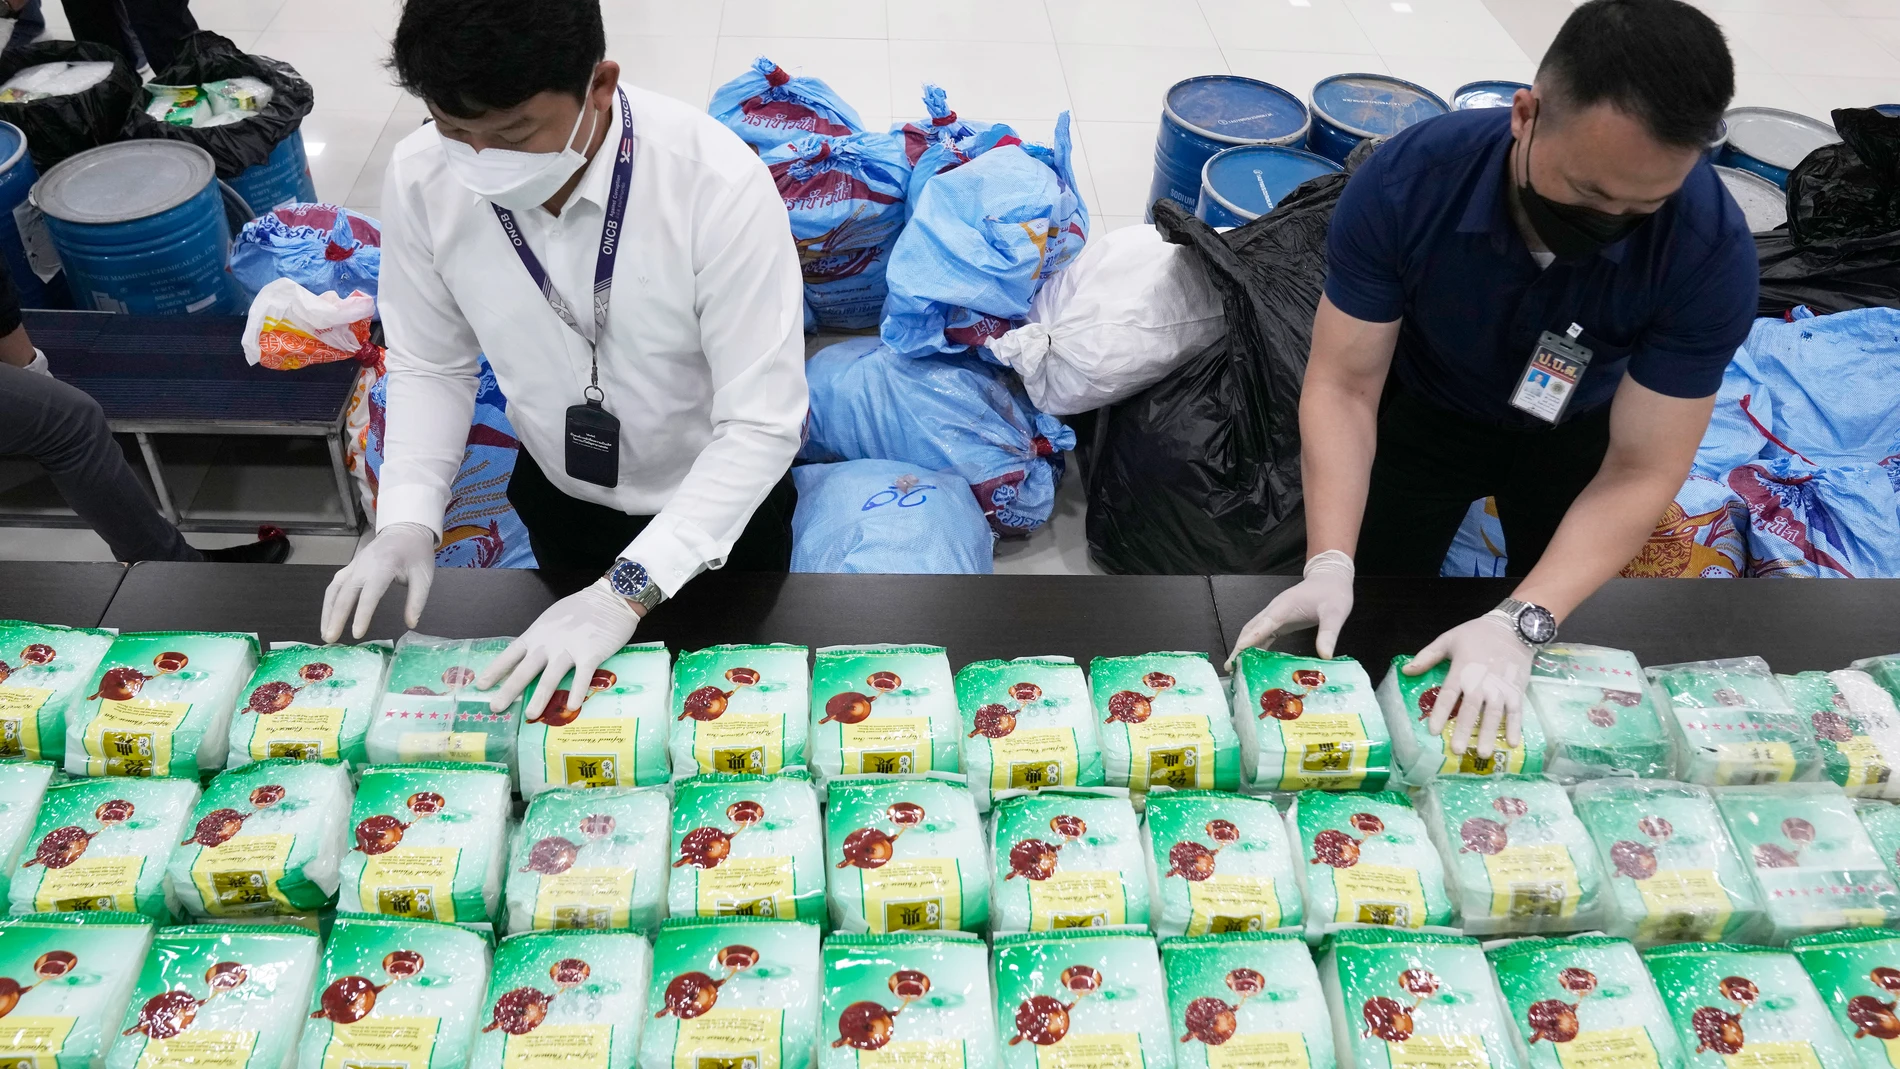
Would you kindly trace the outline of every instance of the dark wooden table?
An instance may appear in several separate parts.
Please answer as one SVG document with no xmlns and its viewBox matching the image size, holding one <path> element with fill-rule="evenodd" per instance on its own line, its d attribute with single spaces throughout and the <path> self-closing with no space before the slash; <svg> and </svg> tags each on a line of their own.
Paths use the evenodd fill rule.
<svg viewBox="0 0 1900 1069">
<path fill-rule="evenodd" d="M 99 625 L 127 570 L 123 564 L 111 563 L 0 561 L 0 618 L 15 619 L 77 627 L 94 627 Z"/>
</svg>

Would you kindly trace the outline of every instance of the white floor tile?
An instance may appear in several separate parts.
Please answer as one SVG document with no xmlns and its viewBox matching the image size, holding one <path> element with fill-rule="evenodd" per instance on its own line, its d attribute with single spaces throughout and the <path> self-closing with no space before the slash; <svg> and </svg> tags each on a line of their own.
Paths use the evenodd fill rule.
<svg viewBox="0 0 1900 1069">
<path fill-rule="evenodd" d="M 340 32 L 268 32 L 261 33 L 253 46 L 255 52 L 289 62 L 317 88 L 318 108 L 358 112 L 379 111 L 387 115 L 402 94 L 393 82 L 393 76 L 383 67 L 386 49 L 359 34 Z"/>
<path fill-rule="evenodd" d="M 1860 78 L 1805 76 L 1789 76 L 1788 80 L 1793 87 L 1814 104 L 1813 116 L 1827 122 L 1830 112 L 1837 108 L 1861 108 L 1884 104 L 1900 103 L 1900 73 L 1888 78 Z"/>
<path fill-rule="evenodd" d="M 1066 44 L 1057 46 L 1077 118 L 1093 121 L 1129 122 L 1158 121 L 1166 88 L 1187 77 L 1230 72 L 1227 60 L 1219 48 L 1145 48 L 1136 46 Z"/>
<path fill-rule="evenodd" d="M 1218 46 L 1196 0 L 1044 0 L 1056 41 L 1060 44 L 1093 44 L 1188 48 Z"/>
<path fill-rule="evenodd" d="M 421 125 L 421 119 L 400 109 L 387 119 L 345 200 L 346 205 L 360 210 L 374 218 L 380 218 L 380 199 L 387 166 L 397 145 Z"/>
<path fill-rule="evenodd" d="M 1159 118 L 1143 122 L 1080 122 L 1078 127 L 1089 158 L 1098 199 L 1091 209 L 1105 216 L 1145 216 L 1154 173 L 1154 148 Z"/>
<path fill-rule="evenodd" d="M 1857 35 L 1866 35 L 1878 42 L 1890 53 L 1897 57 L 1894 71 L 1900 74 L 1900 16 L 1892 18 L 1871 18 L 1855 19 L 1850 21 L 1851 31 Z M 1888 9 L 1897 15 L 1900 15 L 1900 2 L 1896 2 Z"/>
<path fill-rule="evenodd" d="M 1856 32 L 1855 21 L 1839 17 L 1811 15 L 1803 19 L 1798 32 L 1790 32 L 1789 19 L 1774 14 L 1724 14 L 1720 20 L 1728 33 L 1755 48 L 1775 73 L 1846 77 L 1890 77 L 1900 70 L 1900 59 L 1865 32 Z"/>
<path fill-rule="evenodd" d="M 1376 54 L 1350 54 L 1228 49 L 1228 57 L 1234 73 L 1264 80 L 1280 86 L 1309 102 L 1314 84 L 1328 76 L 1344 73 L 1393 74 L 1386 61 Z"/>
<path fill-rule="evenodd" d="M 1738 71 L 1736 75 L 1736 90 L 1733 105 L 1781 108 L 1802 114 L 1824 117 L 1826 112 L 1792 84 L 1788 76 L 1772 73 Z"/>
<path fill-rule="evenodd" d="M 1894 0 L 1824 0 L 1825 5 L 1840 15 L 1854 17 L 1884 17 L 1891 16 L 1895 10 Z"/>
<path fill-rule="evenodd" d="M 1792 18 L 1804 19 L 1818 14 L 1825 15 L 1835 13 L 1831 0 L 1688 0 L 1720 21 L 1729 14 L 1769 14 Z"/>
<path fill-rule="evenodd" d="M 286 6 L 301 5 L 316 9 L 330 6 L 312 3 L 308 0 L 195 0 L 190 5 L 190 11 L 201 28 L 232 36 L 233 31 L 261 31 L 267 29 Z M 59 17 L 58 29 L 64 34 L 68 29 L 59 3 L 43 3 L 49 32 L 54 29 L 54 17 Z M 337 28 L 334 24 L 326 29 Z"/>
<path fill-rule="evenodd" d="M 1727 44 L 1736 72 L 1772 72 L 1773 69 L 1766 58 L 1752 46 L 1733 35 L 1727 35 Z"/>
<path fill-rule="evenodd" d="M 860 112 L 887 116 L 894 113 L 890 72 L 890 42 L 882 40 L 728 36 L 720 38 L 715 54 L 712 83 L 715 88 L 744 72 L 757 56 L 766 56 L 789 72 L 821 78 Z"/>
<path fill-rule="evenodd" d="M 1053 42 L 1054 38 L 1042 0 L 964 0 L 958 3 L 946 3 L 941 0 L 887 0 L 888 33 L 891 40 L 937 40 L 994 42 L 1023 45 Z"/>
<path fill-rule="evenodd" d="M 1091 219 L 1095 234 L 1105 234 L 1129 226 L 1143 224 L 1143 215 L 1104 215 Z"/>
<path fill-rule="evenodd" d="M 606 32 L 610 35 L 629 34 L 646 34 L 660 36 L 685 36 L 718 35 L 721 27 L 724 0 L 602 0 L 601 7 Z"/>
<path fill-rule="evenodd" d="M 1053 62 L 1023 62 L 1022 54 L 1009 50 L 974 48 L 963 42 L 896 40 L 889 42 L 892 112 L 907 119 L 923 114 L 921 99 L 923 83 L 939 84 L 946 91 L 949 105 L 962 116 L 989 121 L 1004 115 L 1042 117 L 1052 122 L 1057 113 L 1071 106 L 1070 92 L 1061 67 Z"/>
<path fill-rule="evenodd" d="M 280 7 L 276 16 L 263 30 L 277 32 L 304 33 L 342 30 L 363 35 L 360 47 L 387 51 L 386 42 L 393 37 L 400 15 L 400 7 L 389 0 L 325 0 L 319 3 L 312 0 L 289 0 Z"/>
<path fill-rule="evenodd" d="M 1233 48 L 1327 52 L 1370 52 L 1375 51 L 1343 0 L 1307 0 L 1297 5 L 1286 0 L 1199 0 L 1218 43 L 1224 50 Z"/>
<path fill-rule="evenodd" d="M 1512 59 L 1528 62 L 1528 58 L 1496 19 L 1486 13 L 1476 16 L 1436 17 L 1388 12 L 1383 14 L 1356 14 L 1356 19 L 1377 52 L 1386 57 L 1405 56 L 1445 59 L 1487 58 Z"/>
<path fill-rule="evenodd" d="M 682 101 L 696 108 L 704 108 L 712 87 L 717 38 L 709 35 L 687 37 L 635 35 L 610 35 L 607 56 L 621 64 L 623 81 Z"/>
<path fill-rule="evenodd" d="M 788 3 L 783 0 L 726 0 L 720 33 L 727 36 L 770 37 L 887 39 L 888 29 L 884 0 L 826 0 L 822 3 L 806 1 Z"/>
<path fill-rule="evenodd" d="M 389 110 L 360 112 L 328 110 L 320 107 L 307 116 L 302 127 L 312 175 L 319 199 L 333 202 L 348 199 L 356 187 L 359 177 L 389 118 Z"/>
</svg>

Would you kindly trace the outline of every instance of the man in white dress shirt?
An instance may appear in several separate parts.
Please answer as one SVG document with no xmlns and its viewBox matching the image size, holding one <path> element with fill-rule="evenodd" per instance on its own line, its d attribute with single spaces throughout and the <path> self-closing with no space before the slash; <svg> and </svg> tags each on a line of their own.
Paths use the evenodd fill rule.
<svg viewBox="0 0 1900 1069">
<path fill-rule="evenodd" d="M 415 627 L 426 597 L 452 481 L 463 457 L 483 353 L 492 365 L 523 448 L 508 490 L 543 568 L 600 571 L 603 579 L 549 608 L 476 683 L 485 688 L 507 674 L 493 705 L 499 711 L 541 673 L 529 708 L 539 713 L 570 667 L 581 680 L 632 636 L 640 617 L 706 568 L 787 569 L 793 496 L 788 475 L 805 413 L 801 275 L 784 208 L 767 169 L 741 140 L 699 109 L 619 82 L 620 66 L 608 60 L 598 0 L 541 0 L 524 13 L 517 0 L 406 0 L 394 42 L 393 70 L 401 84 L 426 102 L 434 120 L 400 142 L 388 167 L 383 200 L 384 250 L 380 303 L 389 343 L 387 425 L 375 536 L 330 584 L 322 614 L 325 639 L 338 640 L 353 614 L 357 638 L 391 582 L 407 583 L 407 623 Z M 578 708 L 589 688 L 570 687 L 569 705 Z"/>
</svg>

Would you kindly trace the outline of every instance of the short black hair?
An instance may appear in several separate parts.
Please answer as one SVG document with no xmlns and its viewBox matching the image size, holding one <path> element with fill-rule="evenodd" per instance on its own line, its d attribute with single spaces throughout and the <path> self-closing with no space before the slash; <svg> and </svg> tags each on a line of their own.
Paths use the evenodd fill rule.
<svg viewBox="0 0 1900 1069">
<path fill-rule="evenodd" d="M 516 106 L 541 92 L 554 91 L 584 97 L 607 44 L 598 0 L 405 0 L 388 65 L 402 87 L 450 115 L 467 118 Z"/>
<path fill-rule="evenodd" d="M 1587 0 L 1569 15 L 1544 55 L 1536 77 L 1561 111 L 1607 103 L 1638 119 L 1658 142 L 1679 147 L 1705 147 L 1717 138 L 1722 117 L 1734 93 L 1734 65 L 1721 29 L 1707 14 L 1681 0 Z"/>
</svg>

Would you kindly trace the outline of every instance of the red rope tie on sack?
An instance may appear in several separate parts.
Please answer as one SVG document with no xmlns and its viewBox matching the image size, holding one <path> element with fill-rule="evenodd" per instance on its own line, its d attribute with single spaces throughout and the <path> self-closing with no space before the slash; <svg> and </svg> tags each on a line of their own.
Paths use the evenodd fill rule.
<svg viewBox="0 0 1900 1069">
<path fill-rule="evenodd" d="M 352 256 L 355 250 L 353 247 L 345 247 L 333 241 L 327 244 L 324 257 L 327 262 L 339 262 L 347 260 Z"/>
<path fill-rule="evenodd" d="M 774 66 L 773 70 L 766 75 L 768 84 L 773 87 L 779 87 L 785 85 L 791 80 L 791 76 L 780 67 Z"/>
<path fill-rule="evenodd" d="M 941 117 L 932 117 L 932 125 L 938 127 L 946 126 L 957 122 L 957 114 L 953 111 L 951 111 Z"/>
<path fill-rule="evenodd" d="M 1752 394 L 1742 396 L 1740 400 L 1740 407 L 1744 414 L 1758 431 L 1770 442 L 1807 463 L 1813 464 L 1813 462 L 1784 442 L 1774 434 L 1756 418 L 1749 408 L 1749 404 Z"/>
<path fill-rule="evenodd" d="M 1055 450 L 1051 442 L 1046 437 L 1038 435 L 1032 438 L 1031 443 L 1035 453 L 1039 457 L 1046 457 L 1054 455 Z"/>
</svg>

